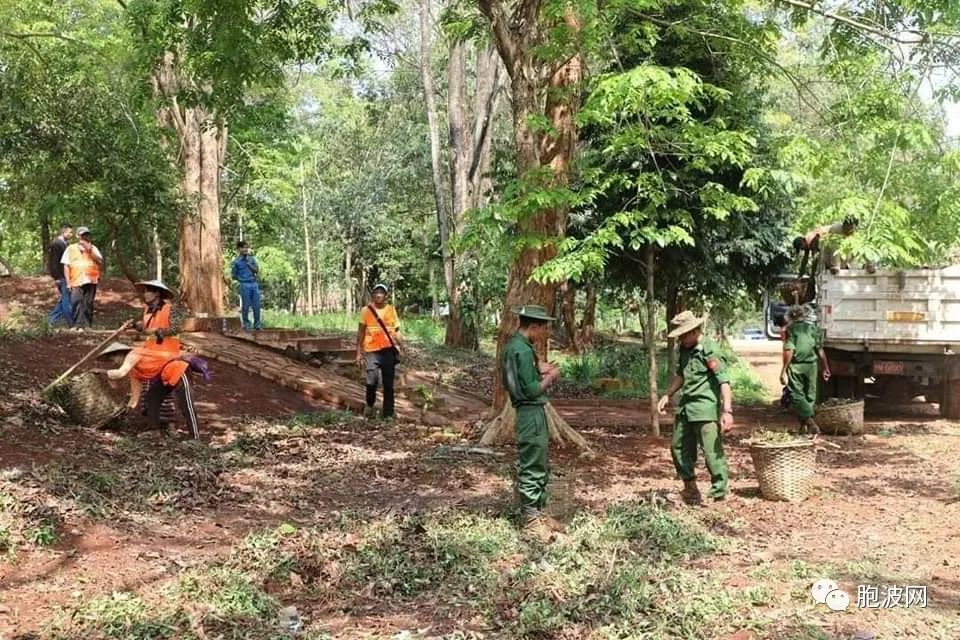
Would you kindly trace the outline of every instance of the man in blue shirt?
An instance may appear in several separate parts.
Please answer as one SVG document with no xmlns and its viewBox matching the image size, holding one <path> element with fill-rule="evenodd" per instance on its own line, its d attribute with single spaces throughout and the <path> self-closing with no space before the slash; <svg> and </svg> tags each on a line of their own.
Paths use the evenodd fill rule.
<svg viewBox="0 0 960 640">
<path fill-rule="evenodd" d="M 250 330 L 249 312 L 252 308 L 254 319 L 252 329 L 257 330 L 262 329 L 260 291 L 258 279 L 259 275 L 259 267 L 247 243 L 241 240 L 236 245 L 238 253 L 232 264 L 232 277 L 239 283 L 241 299 L 241 317 L 244 330 Z"/>
</svg>

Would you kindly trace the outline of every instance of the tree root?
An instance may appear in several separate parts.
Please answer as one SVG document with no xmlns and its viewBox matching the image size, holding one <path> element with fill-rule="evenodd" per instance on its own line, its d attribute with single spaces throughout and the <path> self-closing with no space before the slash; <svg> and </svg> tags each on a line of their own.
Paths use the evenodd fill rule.
<svg viewBox="0 0 960 640">
<path fill-rule="evenodd" d="M 546 415 L 550 441 L 557 443 L 562 449 L 571 444 L 581 449 L 588 455 L 592 455 L 593 451 L 584 437 L 571 427 L 549 402 L 544 407 Z M 504 443 L 515 440 L 516 426 L 516 411 L 511 402 L 507 402 L 498 416 L 487 426 L 480 440 L 480 445 L 487 446 Z"/>
</svg>

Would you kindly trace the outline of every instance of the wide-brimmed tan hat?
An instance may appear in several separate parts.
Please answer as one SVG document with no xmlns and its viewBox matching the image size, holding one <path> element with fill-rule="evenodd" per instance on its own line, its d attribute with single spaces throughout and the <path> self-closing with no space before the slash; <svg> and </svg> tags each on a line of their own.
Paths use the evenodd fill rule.
<svg viewBox="0 0 960 640">
<path fill-rule="evenodd" d="M 143 290 L 149 287 L 159 290 L 161 297 L 170 298 L 174 297 L 174 292 L 159 279 L 155 279 L 153 280 L 136 282 L 135 287 L 142 295 Z"/>
<path fill-rule="evenodd" d="M 691 311 L 684 311 L 671 319 L 670 324 L 675 327 L 668 335 L 669 338 L 676 338 L 697 328 L 704 324 L 708 319 L 708 314 L 701 317 L 695 316 Z"/>
</svg>

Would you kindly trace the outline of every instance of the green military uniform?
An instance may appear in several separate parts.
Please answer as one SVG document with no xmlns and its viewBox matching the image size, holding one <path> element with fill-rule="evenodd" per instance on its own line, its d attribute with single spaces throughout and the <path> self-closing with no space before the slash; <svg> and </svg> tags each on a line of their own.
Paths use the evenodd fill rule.
<svg viewBox="0 0 960 640">
<path fill-rule="evenodd" d="M 546 489 L 549 477 L 547 458 L 548 448 L 548 425 L 544 407 L 547 402 L 547 396 L 541 389 L 542 378 L 533 344 L 523 334 L 515 333 L 504 347 L 501 358 L 501 372 L 503 383 L 516 410 L 516 436 L 518 448 L 519 468 L 517 487 L 526 517 L 535 516 L 545 505 L 547 500 Z"/>
<path fill-rule="evenodd" d="M 680 348 L 678 375 L 683 378 L 680 400 L 675 418 L 671 451 L 677 475 L 685 482 L 694 481 L 698 444 L 703 450 L 704 458 L 711 477 L 710 496 L 716 498 L 724 497 L 728 490 L 728 466 L 723 449 L 719 421 L 719 407 L 722 401 L 720 388 L 723 383 L 729 383 L 729 378 L 717 347 L 708 341 L 704 341 L 691 348 Z"/>
<path fill-rule="evenodd" d="M 817 354 L 821 347 L 821 338 L 819 329 L 814 323 L 807 320 L 798 320 L 791 323 L 787 330 L 783 351 L 792 351 L 793 355 L 787 371 L 789 389 L 792 403 L 802 422 L 814 416 L 817 397 L 818 375 Z"/>
</svg>

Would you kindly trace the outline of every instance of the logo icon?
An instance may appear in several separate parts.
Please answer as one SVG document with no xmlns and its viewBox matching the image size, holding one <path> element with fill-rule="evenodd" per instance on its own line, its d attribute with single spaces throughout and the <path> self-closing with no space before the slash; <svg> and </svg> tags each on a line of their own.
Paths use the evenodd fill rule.
<svg viewBox="0 0 960 640">
<path fill-rule="evenodd" d="M 827 595 L 831 592 L 838 589 L 840 587 L 833 580 L 825 579 L 820 579 L 814 583 L 811 592 L 814 601 L 818 604 L 825 604 Z"/>
<path fill-rule="evenodd" d="M 828 608 L 835 612 L 846 611 L 850 603 L 850 597 L 846 592 L 836 589 L 827 594 L 826 603 Z"/>
<path fill-rule="evenodd" d="M 826 604 L 829 609 L 835 612 L 846 611 L 850 604 L 850 595 L 839 589 L 839 585 L 835 581 L 828 579 L 820 579 L 813 584 L 811 590 L 811 596 L 816 604 Z"/>
</svg>

